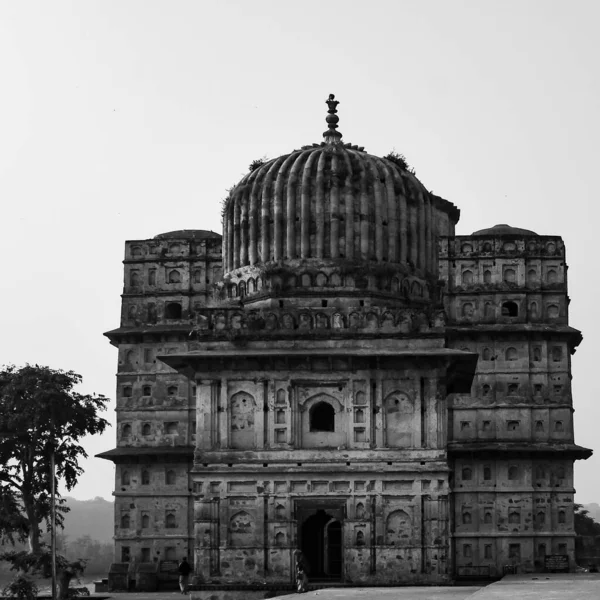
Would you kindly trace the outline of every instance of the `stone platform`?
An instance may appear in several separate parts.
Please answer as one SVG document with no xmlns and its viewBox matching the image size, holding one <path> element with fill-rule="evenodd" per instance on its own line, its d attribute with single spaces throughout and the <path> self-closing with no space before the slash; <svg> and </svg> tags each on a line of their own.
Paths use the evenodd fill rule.
<svg viewBox="0 0 600 600">
<path fill-rule="evenodd" d="M 299 594 L 280 596 L 275 600 L 439 600 L 516 600 L 589 600 L 600 600 L 600 574 L 543 574 L 509 575 L 499 581 L 481 588 L 459 586 L 437 587 L 352 588 L 330 588 Z"/>
<path fill-rule="evenodd" d="M 461 600 L 537 600 L 600 600 L 600 574 L 586 574 L 547 574 L 513 575 L 506 576 L 500 581 L 483 587 L 473 586 L 420 586 L 352 588 L 345 587 L 320 589 L 302 594 L 287 594 L 275 597 L 268 595 L 275 600 Z M 101 594 L 91 594 L 90 598 L 121 600 L 157 600 L 181 598 L 181 594 L 176 591 L 160 591 L 156 592 L 125 592 Z M 231 590 L 218 593 L 211 591 L 210 593 L 200 592 L 193 592 L 187 597 L 191 600 L 245 600 L 250 600 L 250 596 L 232 595 Z M 252 596 L 252 598 L 265 598 L 264 592 L 259 596 Z"/>
<path fill-rule="evenodd" d="M 600 600 L 600 574 L 594 573 L 562 574 L 542 574 L 516 575 L 510 575 L 495 583 L 481 589 L 468 600 L 513 600 L 517 598 L 521 600 Z"/>
</svg>

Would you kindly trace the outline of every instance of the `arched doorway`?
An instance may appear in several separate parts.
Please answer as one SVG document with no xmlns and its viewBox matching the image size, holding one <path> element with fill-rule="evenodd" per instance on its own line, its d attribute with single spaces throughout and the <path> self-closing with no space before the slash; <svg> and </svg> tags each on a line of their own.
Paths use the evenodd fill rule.
<svg viewBox="0 0 600 600">
<path fill-rule="evenodd" d="M 321 579 L 340 579 L 342 572 L 342 529 L 341 522 L 334 515 L 335 511 L 329 512 L 325 509 L 317 509 L 303 521 L 301 528 L 300 546 L 309 569 L 308 576 L 310 580 Z"/>
</svg>

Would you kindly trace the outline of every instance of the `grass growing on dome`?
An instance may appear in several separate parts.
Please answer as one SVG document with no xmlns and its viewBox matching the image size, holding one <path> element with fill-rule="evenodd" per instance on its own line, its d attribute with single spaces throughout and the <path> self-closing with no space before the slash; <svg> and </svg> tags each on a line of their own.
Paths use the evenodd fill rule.
<svg viewBox="0 0 600 600">
<path fill-rule="evenodd" d="M 249 172 L 253 172 L 259 168 L 266 163 L 269 159 L 265 156 L 262 157 L 258 159 L 253 160 L 250 164 L 248 168 Z"/>
<path fill-rule="evenodd" d="M 415 171 L 408 163 L 405 156 L 403 154 L 395 152 L 395 149 L 383 157 L 385 159 L 395 164 L 404 170 L 414 175 Z"/>
<path fill-rule="evenodd" d="M 224 217 L 226 212 L 227 212 L 231 199 L 232 192 L 235 188 L 236 186 L 234 185 L 229 188 L 226 189 L 226 195 L 221 201 L 221 217 Z"/>
</svg>

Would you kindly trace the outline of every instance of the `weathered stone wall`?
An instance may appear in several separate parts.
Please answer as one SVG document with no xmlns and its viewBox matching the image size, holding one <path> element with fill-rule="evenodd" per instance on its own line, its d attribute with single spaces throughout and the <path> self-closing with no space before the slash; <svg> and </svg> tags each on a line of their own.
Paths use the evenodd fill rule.
<svg viewBox="0 0 600 600">
<path fill-rule="evenodd" d="M 564 245 L 561 238 L 556 236 L 496 237 L 483 238 L 466 236 L 458 236 L 454 238 L 442 238 L 440 242 L 440 276 L 446 283 L 446 299 L 445 306 L 450 320 L 457 324 L 481 323 L 498 324 L 519 324 L 541 322 L 561 324 L 568 322 L 568 303 L 566 293 L 566 271 Z M 505 305 L 508 301 L 515 303 L 518 311 L 516 315 L 508 314 Z"/>
<path fill-rule="evenodd" d="M 231 273 L 221 282 L 220 240 L 164 239 L 127 242 L 121 330 L 112 333 L 118 344 L 115 534 L 117 558 L 166 562 L 193 554 L 197 580 L 212 583 L 291 583 L 295 551 L 303 545 L 303 524 L 321 510 L 340 526 L 341 580 L 357 583 L 443 582 L 469 568 L 487 567 L 493 576 L 509 564 L 528 571 L 541 568 L 544 553 L 573 553 L 573 461 L 578 451 L 574 445 L 569 359 L 581 336 L 568 326 L 568 303 L 563 241 L 559 237 L 521 236 L 441 238 L 439 263 L 445 312 L 439 304 L 440 291 L 431 275 L 402 262 L 391 266 L 374 259 L 296 257 L 279 264 L 237 263 L 230 245 Z M 470 393 L 457 377 L 470 381 L 473 353 L 480 356 Z"/>
<path fill-rule="evenodd" d="M 194 508 L 196 547 L 195 573 L 205 582 L 234 582 L 245 576 L 248 581 L 286 582 L 292 580 L 293 551 L 299 547 L 298 532 L 300 522 L 298 512 L 303 505 L 336 503 L 345 515 L 342 526 L 344 579 L 348 582 L 372 583 L 443 580 L 447 577 L 448 541 L 447 473 L 439 463 L 430 466 L 426 475 L 416 472 L 413 465 L 403 464 L 404 472 L 379 473 L 376 479 L 366 479 L 370 473 L 355 473 L 364 469 L 360 464 L 340 475 L 310 464 L 299 477 L 285 471 L 262 481 L 226 479 L 220 482 L 212 481 L 204 489 L 196 482 L 197 493 Z M 308 470 L 323 470 L 320 477 Z M 314 557 L 307 556 L 309 566 Z"/>
<path fill-rule="evenodd" d="M 452 395 L 448 400 L 450 416 L 449 441 L 455 459 L 453 465 L 454 546 L 456 570 L 474 567 L 488 567 L 491 575 L 500 575 L 504 566 L 513 565 L 526 572 L 542 568 L 544 554 L 573 554 L 573 453 L 573 430 L 570 364 L 570 356 L 579 340 L 578 332 L 568 329 L 568 304 L 564 247 L 561 239 L 553 236 L 471 236 L 441 240 L 440 271 L 447 282 L 445 304 L 449 320 L 449 347 L 478 353 L 479 359 L 470 394 Z"/>
<path fill-rule="evenodd" d="M 195 312 L 213 300 L 214 285 L 221 281 L 222 276 L 221 261 L 221 238 L 211 238 L 200 240 L 170 238 L 126 242 L 124 266 L 124 281 L 121 323 L 122 327 L 132 327 L 142 323 L 151 324 L 175 324 L 182 319 L 186 321 L 193 317 Z"/>
<path fill-rule="evenodd" d="M 116 558 L 138 562 L 151 561 L 159 562 L 179 560 L 185 555 L 191 556 L 192 504 L 189 472 L 196 431 L 195 384 L 156 357 L 186 351 L 188 344 L 189 319 L 212 298 L 213 285 L 221 279 L 220 238 L 194 239 L 186 236 L 126 242 L 122 315 L 118 346 L 117 403 L 115 499 L 115 532 Z M 140 325 L 151 326 L 142 332 Z"/>
<path fill-rule="evenodd" d="M 377 352 L 378 342 L 366 340 L 358 357 L 319 361 L 305 344 L 296 343 L 295 350 L 305 353 L 299 362 L 281 350 L 280 355 L 257 356 L 265 342 L 250 342 L 239 348 L 237 358 L 219 358 L 220 352 L 227 352 L 228 343 L 209 343 L 212 352 L 196 364 L 198 438 L 194 467 L 195 573 L 204 582 L 239 582 L 243 572 L 246 581 L 290 582 L 293 576 L 293 552 L 302 546 L 301 524 L 321 506 L 341 521 L 343 577 L 346 582 L 369 583 L 448 580 L 449 548 L 448 470 L 445 455 L 447 414 L 443 399 L 446 366 L 436 342 L 421 342 L 419 360 L 410 355 L 380 359 L 378 371 L 364 370 L 370 351 Z M 322 402 L 331 407 L 332 431 L 319 431 L 312 428 L 312 411 Z M 244 362 L 252 359 L 252 370 Z"/>
</svg>

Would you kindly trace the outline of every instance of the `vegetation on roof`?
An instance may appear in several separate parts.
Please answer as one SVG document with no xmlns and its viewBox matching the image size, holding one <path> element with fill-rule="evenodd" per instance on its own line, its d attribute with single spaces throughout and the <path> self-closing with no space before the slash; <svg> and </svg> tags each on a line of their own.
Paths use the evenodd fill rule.
<svg viewBox="0 0 600 600">
<path fill-rule="evenodd" d="M 259 168 L 266 163 L 269 159 L 265 156 L 262 157 L 254 160 L 250 163 L 249 168 L 249 172 L 253 172 Z"/>
<path fill-rule="evenodd" d="M 393 150 L 382 158 L 392 162 L 398 166 L 402 169 L 414 175 L 415 171 L 408 163 L 405 156 L 403 154 L 395 152 L 395 150 Z"/>
</svg>

